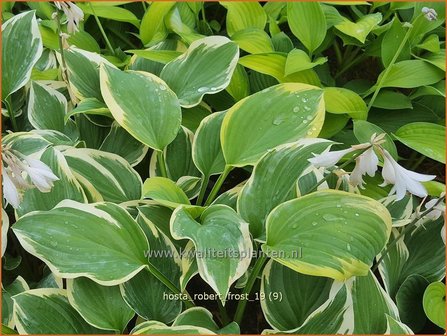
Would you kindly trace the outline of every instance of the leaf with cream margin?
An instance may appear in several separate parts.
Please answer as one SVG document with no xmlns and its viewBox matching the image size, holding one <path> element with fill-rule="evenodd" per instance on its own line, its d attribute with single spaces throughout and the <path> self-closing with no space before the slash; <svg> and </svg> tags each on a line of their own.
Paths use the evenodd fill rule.
<svg viewBox="0 0 447 336">
<path fill-rule="evenodd" d="M 46 289 L 35 289 L 20 293 L 13 298 L 14 302 L 14 315 L 17 322 L 17 329 L 20 334 L 99 334 L 106 332 L 97 329 L 87 323 L 69 303 L 66 290 L 60 289 Z"/>
<path fill-rule="evenodd" d="M 49 147 L 44 150 L 39 159 L 51 169 L 52 171 L 58 178 L 49 192 L 42 192 L 35 188 L 29 189 L 24 192 L 23 199 L 16 211 L 16 215 L 19 217 L 36 210 L 50 210 L 60 202 L 66 199 L 69 199 L 80 202 L 86 202 L 87 200 L 86 196 L 80 184 L 76 179 L 65 158 L 61 152 L 55 148 Z"/>
<path fill-rule="evenodd" d="M 35 11 L 27 11 L 14 16 L 2 24 L 2 99 L 6 99 L 11 94 L 15 92 L 25 85 L 30 80 L 32 69 L 39 59 L 43 50 L 42 39 L 38 28 L 38 24 L 35 15 Z"/>
<path fill-rule="evenodd" d="M 221 145 L 227 166 L 240 167 L 248 165 L 254 165 L 268 150 L 285 143 L 289 143 L 304 138 L 311 138 L 317 136 L 323 125 L 325 110 L 322 90 L 316 87 L 299 83 L 289 83 L 276 85 L 245 98 L 231 107 L 225 115 L 221 129 Z"/>
<path fill-rule="evenodd" d="M 142 190 L 142 183 L 141 178 L 137 172 L 133 169 L 127 161 L 118 155 L 93 149 L 83 148 L 69 148 L 63 152 L 66 160 L 74 175 L 83 188 L 91 202 L 108 201 L 118 203 L 141 198 Z"/>
<path fill-rule="evenodd" d="M 148 249 L 148 242 L 142 230 L 129 214 L 121 207 L 112 203 L 83 204 L 70 200 L 65 200 L 49 211 L 36 211 L 23 216 L 15 223 L 13 230 L 22 246 L 26 251 L 44 261 L 57 276 L 67 278 L 87 277 L 102 285 L 116 285 L 130 279 L 147 266 L 144 252 Z"/>
<path fill-rule="evenodd" d="M 181 312 L 182 306 L 182 300 L 169 300 L 164 296 L 175 294 L 160 281 L 147 270 L 146 268 L 131 279 L 120 285 L 120 288 L 122 296 L 129 306 L 140 316 L 148 320 L 155 320 L 166 323 L 170 323 Z M 144 206 L 138 208 L 137 222 L 144 232 L 149 243 L 150 248 L 147 252 L 146 256 L 150 263 L 172 283 L 179 288 L 181 270 L 180 257 L 175 247 L 168 236 L 161 231 L 151 219 L 153 215 L 153 208 Z"/>
<path fill-rule="evenodd" d="M 267 152 L 257 163 L 249 179 L 242 189 L 238 198 L 237 205 L 238 213 L 249 223 L 250 231 L 254 238 L 265 238 L 265 221 L 268 215 L 275 207 L 284 202 L 296 197 L 295 190 L 296 183 L 298 179 L 311 165 L 308 159 L 313 158 L 315 154 L 320 154 L 332 144 L 329 140 L 318 139 L 306 139 L 300 140 L 294 143 L 279 146 Z"/>
<path fill-rule="evenodd" d="M 105 101 L 116 121 L 128 132 L 135 138 L 149 147 L 159 151 L 163 150 L 166 146 L 174 140 L 180 127 L 181 121 L 181 109 L 177 98 L 173 91 L 167 86 L 165 82 L 156 76 L 147 72 L 135 71 L 123 71 L 107 66 L 101 66 L 100 72 L 101 82 L 101 91 Z"/>
<path fill-rule="evenodd" d="M 90 52 L 73 47 L 71 47 L 64 51 L 64 55 L 70 84 L 70 87 L 77 99 L 81 100 L 89 98 L 94 98 L 101 102 L 103 101 L 100 89 L 100 81 L 99 68 L 101 64 L 106 64 L 109 66 L 114 67 L 111 63 L 97 53 Z M 82 68 L 82 72 L 78 70 Z"/>
<path fill-rule="evenodd" d="M 167 326 L 166 324 L 156 321 L 147 321 L 137 325 L 131 330 L 130 335 L 138 335 L 159 334 L 164 335 L 171 334 L 188 335 L 186 334 L 205 335 L 214 335 L 215 333 L 208 329 L 201 327 L 181 325 L 183 326 Z"/>
<path fill-rule="evenodd" d="M 178 207 L 173 213 L 170 224 L 172 236 L 176 239 L 191 239 L 194 243 L 196 251 L 196 258 L 200 276 L 208 283 L 219 296 L 224 305 L 230 287 L 234 282 L 244 274 L 250 264 L 252 253 L 252 243 L 249 235 L 248 224 L 242 220 L 236 212 L 229 207 L 222 205 L 212 205 L 205 210 L 198 218 L 194 218 L 185 206 Z"/>
<path fill-rule="evenodd" d="M 387 328 L 384 334 L 388 335 L 391 334 L 404 335 L 408 334 L 409 335 L 413 335 L 414 333 L 413 332 L 408 326 L 394 318 L 388 315 L 386 315 L 387 321 Z"/>
<path fill-rule="evenodd" d="M 236 322 L 232 322 L 223 328 L 219 328 L 219 327 L 214 320 L 211 312 L 206 309 L 202 307 L 193 307 L 184 311 L 179 315 L 176 318 L 172 325 L 173 326 L 195 326 L 205 328 L 219 334 L 240 334 L 240 330 L 239 326 Z"/>
<path fill-rule="evenodd" d="M 187 51 L 182 55 L 165 65 L 160 76 L 177 95 L 181 106 L 189 108 L 198 105 L 205 94 L 214 94 L 223 90 L 229 85 L 239 57 L 239 49 L 236 43 L 223 36 L 209 36 L 192 42 Z M 206 73 L 202 69 L 207 69 Z"/>
<path fill-rule="evenodd" d="M 98 329 L 108 330 L 112 330 L 116 332 L 123 332 L 130 320 L 135 314 L 131 308 L 125 302 L 122 297 L 118 286 L 102 286 L 87 278 L 82 277 L 80 278 L 67 280 L 67 289 L 68 299 L 70 303 L 87 322 Z"/>
<path fill-rule="evenodd" d="M 337 280 L 344 280 L 356 275 L 361 276 L 367 275 L 373 259 L 384 247 L 390 235 L 392 223 L 391 217 L 387 209 L 380 203 L 370 198 L 342 191 L 329 190 L 315 192 L 281 204 L 272 211 L 267 218 L 266 224 L 267 240 L 262 246 L 263 251 L 277 261 L 288 267 L 305 274 L 331 277 Z M 296 257 L 297 252 L 301 252 L 301 258 Z"/>
<path fill-rule="evenodd" d="M 2 220 L 1 227 L 1 257 L 3 257 L 7 247 L 7 236 L 9 228 L 9 217 L 5 210 L 2 207 L 2 211 L 1 220 Z"/>
</svg>

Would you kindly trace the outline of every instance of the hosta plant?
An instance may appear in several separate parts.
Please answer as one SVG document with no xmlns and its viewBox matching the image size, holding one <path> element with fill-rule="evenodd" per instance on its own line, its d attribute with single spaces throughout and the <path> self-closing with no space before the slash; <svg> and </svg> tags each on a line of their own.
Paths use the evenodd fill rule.
<svg viewBox="0 0 447 336">
<path fill-rule="evenodd" d="M 442 333 L 445 326 L 445 4 L 441 2 L 119 2 L 2 2 L 2 168 L 3 194 L 2 225 L 2 333 L 39 334 L 260 334 L 387 334 Z"/>
</svg>

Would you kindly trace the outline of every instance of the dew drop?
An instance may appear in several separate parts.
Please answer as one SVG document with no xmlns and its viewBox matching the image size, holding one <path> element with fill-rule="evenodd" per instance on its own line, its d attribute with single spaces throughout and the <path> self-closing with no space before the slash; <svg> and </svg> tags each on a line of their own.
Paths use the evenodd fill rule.
<svg viewBox="0 0 447 336">
<path fill-rule="evenodd" d="M 337 208 L 341 208 L 341 205 L 339 204 L 336 205 Z"/>
<path fill-rule="evenodd" d="M 359 214 L 357 213 L 354 214 L 356 215 L 354 216 L 359 217 Z"/>
<path fill-rule="evenodd" d="M 324 216 L 323 214 L 323 219 L 327 221 L 335 221 L 339 219 L 340 218 L 332 214 L 325 214 Z"/>
<path fill-rule="evenodd" d="M 303 123 L 306 124 L 309 122 L 307 120 L 303 120 Z"/>
<path fill-rule="evenodd" d="M 304 103 L 308 102 L 308 99 L 304 97 L 302 99 L 303 104 Z"/>
<path fill-rule="evenodd" d="M 292 229 L 296 229 L 298 226 L 298 224 L 296 223 L 293 224 L 289 227 Z"/>
<path fill-rule="evenodd" d="M 160 90 L 165 91 L 166 89 L 167 88 L 163 85 L 161 85 L 160 88 Z"/>
<path fill-rule="evenodd" d="M 298 113 L 300 110 L 301 109 L 297 106 L 293 108 L 293 112 L 295 113 Z"/>
<path fill-rule="evenodd" d="M 279 125 L 283 123 L 285 121 L 281 118 L 275 118 L 272 123 L 274 124 L 272 125 Z"/>
<path fill-rule="evenodd" d="M 348 251 L 351 251 L 351 245 L 349 244 L 347 244 L 347 247 Z"/>
<path fill-rule="evenodd" d="M 53 241 L 49 244 L 51 244 L 51 246 L 55 247 L 59 244 L 55 241 Z"/>
<path fill-rule="evenodd" d="M 313 119 L 313 118 L 310 114 L 308 117 L 307 115 L 307 120 L 309 120 L 309 121 Z"/>
<path fill-rule="evenodd" d="M 198 90 L 199 93 L 202 93 L 208 91 L 208 88 L 206 87 L 200 87 Z"/>
<path fill-rule="evenodd" d="M 312 226 L 315 226 L 319 224 L 316 222 L 312 222 Z"/>
<path fill-rule="evenodd" d="M 304 108 L 306 111 L 310 111 L 312 109 L 308 106 L 304 106 Z"/>
</svg>

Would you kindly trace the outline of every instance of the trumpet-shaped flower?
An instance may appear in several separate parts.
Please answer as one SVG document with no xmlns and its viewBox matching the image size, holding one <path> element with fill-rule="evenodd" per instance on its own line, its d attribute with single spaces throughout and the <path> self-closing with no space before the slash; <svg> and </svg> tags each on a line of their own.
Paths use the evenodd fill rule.
<svg viewBox="0 0 447 336">
<path fill-rule="evenodd" d="M 11 178 L 5 168 L 3 167 L 2 172 L 3 192 L 3 196 L 7 202 L 13 206 L 15 209 L 19 206 L 21 198 L 21 196 L 18 189 L 14 183 L 13 183 Z"/>
<path fill-rule="evenodd" d="M 347 154 L 352 152 L 356 150 L 354 148 L 350 148 L 343 150 L 335 151 L 331 152 L 329 148 L 328 148 L 320 154 L 315 156 L 312 158 L 308 159 L 309 162 L 313 164 L 316 168 L 325 167 L 330 167 L 335 166 L 337 162 L 341 160 L 341 158 Z"/>
<path fill-rule="evenodd" d="M 401 200 L 405 195 L 407 191 L 417 196 L 422 197 L 427 196 L 427 192 L 424 186 L 419 182 L 424 182 L 432 180 L 437 176 L 416 173 L 406 169 L 397 163 L 387 150 L 383 149 L 382 150 L 384 161 L 382 172 L 382 176 L 384 180 L 383 186 L 389 184 L 394 184 L 392 191 L 392 193 L 396 192 L 396 200 Z"/>
<path fill-rule="evenodd" d="M 354 169 L 351 174 L 350 179 L 350 183 L 356 186 L 363 186 L 363 175 L 368 174 L 370 177 L 374 176 L 378 168 L 378 164 L 379 160 L 374 150 L 374 147 L 370 147 L 366 151 L 356 158 L 356 164 Z"/>
<path fill-rule="evenodd" d="M 41 161 L 29 158 L 26 158 L 26 161 L 29 165 L 24 167 L 33 184 L 42 192 L 48 192 L 53 186 L 53 182 L 59 179 L 51 170 L 48 166 Z"/>
<path fill-rule="evenodd" d="M 421 10 L 427 20 L 432 21 L 438 20 L 437 19 L 438 15 L 436 11 L 433 8 L 423 7 L 422 10 Z"/>
<path fill-rule="evenodd" d="M 54 1 L 54 3 L 58 9 L 63 11 L 65 14 L 67 18 L 67 30 L 69 34 L 79 31 L 79 27 L 80 21 L 84 20 L 84 14 L 82 10 L 76 5 L 73 2 L 69 1 Z"/>
</svg>

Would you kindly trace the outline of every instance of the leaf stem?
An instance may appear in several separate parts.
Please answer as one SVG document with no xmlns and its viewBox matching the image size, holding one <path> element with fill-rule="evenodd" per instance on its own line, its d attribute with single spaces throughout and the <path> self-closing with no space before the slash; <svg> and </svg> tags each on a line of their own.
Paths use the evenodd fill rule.
<svg viewBox="0 0 447 336">
<path fill-rule="evenodd" d="M 9 117 L 10 117 L 13 130 L 14 131 L 19 131 L 16 118 L 13 110 L 11 98 L 11 95 L 5 99 L 4 102 L 8 111 Z"/>
<path fill-rule="evenodd" d="M 157 151 L 158 167 L 159 165 L 161 176 L 167 178 L 168 178 L 168 176 L 165 159 L 164 160 L 164 155 L 163 151 Z"/>
<path fill-rule="evenodd" d="M 223 305 L 220 299 L 218 297 L 217 302 L 217 303 L 221 319 L 222 325 L 223 327 L 229 324 L 230 323 L 230 319 L 225 307 Z"/>
<path fill-rule="evenodd" d="M 57 10 L 56 19 L 56 21 L 58 29 L 58 40 L 61 58 L 62 67 L 63 77 L 66 77 L 64 80 L 68 80 L 68 76 L 67 78 L 66 75 L 66 64 L 65 60 L 63 44 L 62 37 L 62 31 L 60 19 L 60 14 Z"/>
<path fill-rule="evenodd" d="M 260 257 L 258 258 L 248 279 L 247 283 L 242 292 L 241 299 L 238 303 L 235 314 L 234 319 L 236 323 L 240 324 L 241 321 L 244 314 L 245 309 L 247 302 L 245 298 L 249 295 L 256 280 L 258 275 L 267 259 L 267 254 L 262 253 Z"/>
<path fill-rule="evenodd" d="M 197 200 L 196 205 L 202 205 L 204 196 L 209 182 L 209 176 L 205 175 L 203 177 L 202 183 L 199 194 Z"/>
<path fill-rule="evenodd" d="M 430 208 L 426 210 L 418 216 L 415 217 L 400 233 L 394 240 L 389 243 L 372 269 L 372 272 L 376 271 L 379 266 L 391 249 L 393 247 L 394 247 L 401 238 L 410 231 L 413 227 L 418 221 L 429 213 L 439 204 L 444 200 L 445 200 L 445 196 L 439 198 L 437 202 Z"/>
<path fill-rule="evenodd" d="M 166 276 L 162 273 L 148 260 L 147 262 L 148 268 L 151 274 L 164 284 L 167 287 L 175 294 L 182 294 L 181 290 L 176 287 Z M 188 297 L 188 299 L 184 301 L 187 308 L 190 308 L 195 306 L 195 304 L 188 293 L 185 291 Z"/>
<path fill-rule="evenodd" d="M 391 69 L 395 63 L 400 54 L 408 39 L 412 30 L 413 26 L 412 24 L 407 31 L 399 46 L 390 63 L 383 74 L 380 78 L 373 95 L 368 105 L 367 110 L 369 112 L 374 103 L 375 100 L 381 89 L 383 84 L 387 77 Z"/>
<path fill-rule="evenodd" d="M 226 178 L 233 168 L 234 167 L 226 165 L 224 170 L 222 174 L 221 174 L 216 182 L 213 187 L 204 205 L 209 206 L 215 198 L 223 183 Z"/>
<path fill-rule="evenodd" d="M 91 9 L 96 21 L 100 31 L 107 45 L 107 46 L 112 53 L 114 56 L 115 54 L 115 52 L 106 34 L 98 17 L 97 16 L 93 6 L 91 2 L 89 2 L 89 5 Z"/>
</svg>

